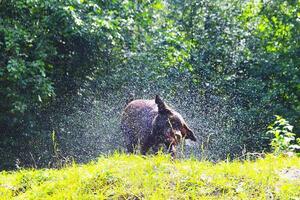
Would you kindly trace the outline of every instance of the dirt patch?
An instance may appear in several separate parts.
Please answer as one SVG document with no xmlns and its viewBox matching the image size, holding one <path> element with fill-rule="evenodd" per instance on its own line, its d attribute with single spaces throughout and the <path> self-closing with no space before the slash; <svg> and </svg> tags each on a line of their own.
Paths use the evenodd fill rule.
<svg viewBox="0 0 300 200">
<path fill-rule="evenodd" d="M 300 182 L 300 169 L 296 168 L 287 168 L 289 169 L 284 169 L 280 171 L 279 171 L 278 175 L 279 173 L 280 178 L 291 180 L 299 180 Z"/>
</svg>

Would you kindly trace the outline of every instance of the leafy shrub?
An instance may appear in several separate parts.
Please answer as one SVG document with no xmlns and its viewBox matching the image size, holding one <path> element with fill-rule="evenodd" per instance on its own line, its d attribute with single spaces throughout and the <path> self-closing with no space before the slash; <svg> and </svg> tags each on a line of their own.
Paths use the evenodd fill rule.
<svg viewBox="0 0 300 200">
<path fill-rule="evenodd" d="M 271 145 L 273 149 L 275 154 L 279 154 L 283 153 L 292 152 L 300 149 L 300 138 L 295 138 L 296 134 L 292 132 L 293 130 L 293 126 L 289 124 L 289 122 L 282 117 L 278 115 L 275 115 L 276 119 L 275 122 L 268 126 L 269 131 L 267 131 L 267 134 L 272 134 L 274 137 L 271 142 L 270 145 Z"/>
</svg>

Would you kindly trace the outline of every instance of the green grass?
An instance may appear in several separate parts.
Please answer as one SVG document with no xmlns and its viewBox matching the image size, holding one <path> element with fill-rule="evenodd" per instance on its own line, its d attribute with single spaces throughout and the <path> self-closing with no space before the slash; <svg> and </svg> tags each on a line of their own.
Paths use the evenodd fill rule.
<svg viewBox="0 0 300 200">
<path fill-rule="evenodd" d="M 300 166 L 300 157 L 276 157 L 270 154 L 263 159 L 259 159 L 255 161 L 244 161 L 222 162 L 215 164 L 204 161 L 199 161 L 191 159 L 187 160 L 177 160 L 173 161 L 167 156 L 162 155 L 145 157 L 133 155 L 116 154 L 108 157 L 100 157 L 97 162 L 84 165 L 78 165 L 74 164 L 62 169 L 29 169 L 12 172 L 0 172 L 0 199 L 156 199 L 267 199 L 299 199 L 300 195 L 300 175 L 293 172 L 299 172 Z"/>
</svg>

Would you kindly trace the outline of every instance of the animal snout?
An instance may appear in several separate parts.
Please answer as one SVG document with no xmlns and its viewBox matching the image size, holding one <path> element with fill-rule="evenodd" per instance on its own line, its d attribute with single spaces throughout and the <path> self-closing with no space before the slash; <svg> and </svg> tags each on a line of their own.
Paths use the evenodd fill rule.
<svg viewBox="0 0 300 200">
<path fill-rule="evenodd" d="M 168 130 L 166 134 L 166 139 L 169 144 L 176 145 L 181 141 L 182 137 L 182 135 L 180 131 L 178 130 Z"/>
</svg>

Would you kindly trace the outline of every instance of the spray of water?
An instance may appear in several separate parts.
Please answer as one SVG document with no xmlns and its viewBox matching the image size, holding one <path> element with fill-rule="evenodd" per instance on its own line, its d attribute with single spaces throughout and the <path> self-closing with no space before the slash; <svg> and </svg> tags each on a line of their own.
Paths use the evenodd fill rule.
<svg viewBox="0 0 300 200">
<path fill-rule="evenodd" d="M 226 158 L 229 156 L 233 158 L 248 150 L 241 133 L 245 127 L 232 113 L 232 110 L 236 108 L 222 97 L 211 95 L 202 95 L 196 92 L 182 88 L 177 88 L 171 92 L 166 88 L 161 88 L 156 85 L 150 85 L 142 88 L 135 85 L 129 85 L 119 90 L 103 91 L 99 92 L 88 88 L 84 90 L 79 94 L 82 98 L 77 99 L 75 103 L 69 102 L 73 106 L 71 112 L 58 112 L 52 118 L 52 128 L 56 131 L 59 142 L 60 150 L 64 156 L 72 157 L 78 162 L 87 162 L 97 157 L 101 154 L 108 154 L 117 151 L 126 151 L 124 142 L 124 138 L 120 130 L 120 122 L 121 114 L 129 98 L 142 99 L 153 99 L 157 93 L 173 108 L 181 114 L 189 125 L 193 130 L 198 140 L 196 143 L 187 141 L 178 151 L 181 157 L 191 156 L 202 159 L 206 159 L 215 161 Z"/>
</svg>

